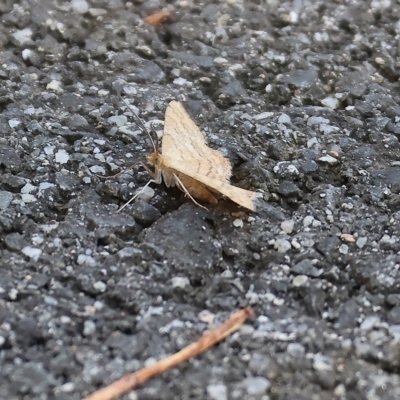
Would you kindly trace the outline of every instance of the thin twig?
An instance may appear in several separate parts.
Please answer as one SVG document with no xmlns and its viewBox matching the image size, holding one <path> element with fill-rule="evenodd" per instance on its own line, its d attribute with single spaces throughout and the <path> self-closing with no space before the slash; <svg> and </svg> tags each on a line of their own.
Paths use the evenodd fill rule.
<svg viewBox="0 0 400 400">
<path fill-rule="evenodd" d="M 113 400 L 126 393 L 156 376 L 196 356 L 205 351 L 235 331 L 249 318 L 255 315 L 251 308 L 246 308 L 235 313 L 223 324 L 211 331 L 204 334 L 198 341 L 191 344 L 173 355 L 162 360 L 151 366 L 142 369 L 134 373 L 126 375 L 119 380 L 103 388 L 84 398 L 83 400 Z"/>
<path fill-rule="evenodd" d="M 161 24 L 168 18 L 171 16 L 174 10 L 173 8 L 165 8 L 152 14 L 144 18 L 143 20 L 150 25 L 154 27 L 155 27 Z"/>
</svg>

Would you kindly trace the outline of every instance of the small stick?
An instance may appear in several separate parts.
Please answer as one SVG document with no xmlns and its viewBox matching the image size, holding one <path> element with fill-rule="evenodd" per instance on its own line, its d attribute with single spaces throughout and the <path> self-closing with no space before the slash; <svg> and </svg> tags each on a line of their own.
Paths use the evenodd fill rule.
<svg viewBox="0 0 400 400">
<path fill-rule="evenodd" d="M 142 369 L 134 373 L 126 375 L 117 381 L 103 388 L 84 398 L 83 400 L 112 400 L 128 392 L 156 376 L 200 354 L 222 340 L 235 331 L 249 318 L 254 316 L 254 311 L 250 308 L 245 308 L 235 313 L 224 323 L 218 327 L 202 335 L 198 341 L 191 344 L 175 354 L 164 359 L 151 366 Z"/>
</svg>

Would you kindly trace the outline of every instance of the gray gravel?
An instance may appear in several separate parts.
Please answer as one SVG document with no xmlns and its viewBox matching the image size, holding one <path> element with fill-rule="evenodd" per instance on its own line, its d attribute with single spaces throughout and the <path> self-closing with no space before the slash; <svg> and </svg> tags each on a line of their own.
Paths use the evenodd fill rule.
<svg viewBox="0 0 400 400">
<path fill-rule="evenodd" d="M 183 348 L 242 306 L 251 305 L 258 316 L 206 354 L 144 385 L 123 399 L 295 399 L 331 400 L 336 399 L 400 399 L 400 72 L 399 65 L 400 3 L 394 0 L 314 1 L 226 1 L 202 2 L 153 0 L 149 1 L 52 2 L 34 0 L 20 3 L 5 1 L 0 3 L 0 229 L 0 398 L 11 400 L 77 400 L 108 383 Z M 115 211 L 148 181 L 148 174 L 135 168 L 107 181 L 96 175 L 114 175 L 146 156 L 152 149 L 126 105 L 116 96 L 119 90 L 147 125 L 161 132 L 165 109 L 171 100 L 181 100 L 212 146 L 227 155 L 234 166 L 233 181 L 237 186 L 264 193 L 256 213 L 248 213 L 226 200 L 207 211 L 193 205 L 177 190 L 155 185 L 119 214 Z M 169 21 L 154 29 L 141 19 L 169 4 L 176 8 Z"/>
</svg>

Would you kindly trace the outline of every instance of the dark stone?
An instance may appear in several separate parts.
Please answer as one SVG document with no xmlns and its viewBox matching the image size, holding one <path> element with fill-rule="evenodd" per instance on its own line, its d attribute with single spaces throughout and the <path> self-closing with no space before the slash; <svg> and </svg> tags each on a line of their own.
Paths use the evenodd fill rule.
<svg viewBox="0 0 400 400">
<path fill-rule="evenodd" d="M 136 78 L 138 82 L 147 83 L 151 83 L 162 82 L 165 78 L 165 74 L 163 71 L 155 62 L 151 61 L 145 61 L 143 67 L 139 69 L 138 74 L 137 72 Z"/>
<path fill-rule="evenodd" d="M 311 160 L 300 164 L 300 167 L 303 173 L 308 174 L 313 173 L 318 171 L 319 167 L 317 163 L 313 160 Z"/>
<path fill-rule="evenodd" d="M 6 173 L 1 175 L 0 180 L 1 178 L 1 183 L 4 189 L 10 191 L 14 193 L 19 193 L 21 188 L 27 183 L 27 180 L 18 176 L 12 174 Z"/>
<path fill-rule="evenodd" d="M 387 317 L 388 321 L 393 324 L 400 324 L 400 306 L 395 306 L 388 312 Z"/>
<path fill-rule="evenodd" d="M 287 74 L 282 75 L 282 81 L 290 84 L 298 88 L 309 88 L 313 84 L 316 79 L 318 79 L 318 75 L 317 71 L 313 69 L 307 70 L 294 70 Z"/>
<path fill-rule="evenodd" d="M 0 144 L 0 165 L 1 165 L 7 169 L 12 172 L 19 173 L 22 169 L 22 161 L 18 154 L 15 151 L 15 150 L 10 147 L 3 145 Z"/>
<path fill-rule="evenodd" d="M 239 81 L 235 80 L 230 83 L 218 89 L 213 97 L 218 103 L 222 105 L 235 104 L 240 103 L 247 95 L 246 91 Z"/>
<path fill-rule="evenodd" d="M 132 234 L 135 230 L 135 220 L 131 216 L 122 214 L 116 214 L 115 209 L 111 209 L 104 206 L 92 205 L 86 205 L 81 207 L 80 211 L 85 217 L 88 223 L 89 230 L 102 229 L 106 229 L 116 234 L 123 235 L 127 235 Z"/>
<path fill-rule="evenodd" d="M 280 194 L 285 197 L 301 197 L 301 192 L 297 185 L 292 182 L 288 181 L 282 181 L 279 185 L 277 191 Z"/>
<path fill-rule="evenodd" d="M 22 235 L 16 232 L 12 233 L 11 233 L 6 236 L 5 235 L 4 241 L 8 249 L 12 251 L 18 251 L 22 249 L 23 247 L 27 245 L 27 242 Z"/>
<path fill-rule="evenodd" d="M 181 61 L 186 64 L 192 65 L 196 65 L 203 68 L 211 68 L 213 65 L 213 60 L 211 57 L 207 56 L 200 56 L 189 54 L 191 53 L 183 52 L 172 51 L 169 53 L 170 57 L 176 58 L 177 60 Z"/>
<path fill-rule="evenodd" d="M 132 206 L 132 215 L 137 222 L 145 226 L 149 226 L 161 217 L 161 213 L 154 207 L 148 203 L 141 201 L 136 201 Z"/>
<path fill-rule="evenodd" d="M 209 268 L 215 264 L 220 257 L 220 253 L 207 238 L 208 238 L 212 231 L 205 220 L 205 218 L 208 213 L 194 205 L 188 204 L 181 207 L 174 213 L 159 220 L 150 227 L 145 236 L 145 242 L 154 244 L 164 250 L 164 258 L 174 265 L 178 270 L 192 268 Z"/>
<path fill-rule="evenodd" d="M 300 275 L 306 275 L 310 277 L 315 278 L 319 277 L 321 275 L 322 271 L 321 271 L 313 265 L 312 261 L 308 259 L 304 259 L 292 267 L 291 270 L 294 273 Z"/>
<path fill-rule="evenodd" d="M 76 114 L 69 117 L 66 122 L 67 127 L 73 131 L 80 129 L 87 128 L 89 125 L 86 119 L 82 116 L 78 114 Z"/>
</svg>

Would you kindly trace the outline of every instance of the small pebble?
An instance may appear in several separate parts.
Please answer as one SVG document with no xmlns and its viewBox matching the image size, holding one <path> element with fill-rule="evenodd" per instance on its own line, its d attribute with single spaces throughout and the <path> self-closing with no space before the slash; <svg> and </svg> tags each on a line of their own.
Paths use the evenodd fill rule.
<svg viewBox="0 0 400 400">
<path fill-rule="evenodd" d="M 124 115 L 120 115 L 116 116 L 113 116 L 109 117 L 107 121 L 108 123 L 118 125 L 116 126 L 120 127 L 126 124 L 128 120 L 126 116 Z"/>
<path fill-rule="evenodd" d="M 70 157 L 68 153 L 64 149 L 60 149 L 55 155 L 55 162 L 61 164 L 66 164 L 69 160 Z"/>
<path fill-rule="evenodd" d="M 107 286 L 104 282 L 100 281 L 98 281 L 94 283 L 93 286 L 96 290 L 102 293 L 106 292 Z"/>
<path fill-rule="evenodd" d="M 298 287 L 304 286 L 307 282 L 309 278 L 305 275 L 299 275 L 295 277 L 294 277 L 292 282 L 293 286 Z"/>
<path fill-rule="evenodd" d="M 358 248 L 362 249 L 365 245 L 367 242 L 367 238 L 365 237 L 361 237 L 357 239 L 356 244 Z"/>
<path fill-rule="evenodd" d="M 62 87 L 62 83 L 58 81 L 54 80 L 53 80 L 48 84 L 47 84 L 46 88 L 48 91 L 57 92 L 61 92 L 63 91 Z"/>
<path fill-rule="evenodd" d="M 325 162 L 331 165 L 336 165 L 339 161 L 335 158 L 329 155 L 325 155 L 325 156 L 319 158 L 318 160 L 322 162 Z"/>
<path fill-rule="evenodd" d="M 243 380 L 242 383 L 246 388 L 249 395 L 260 395 L 265 394 L 268 389 L 269 389 L 271 385 L 268 379 L 267 379 L 263 377 L 248 377 Z"/>
<path fill-rule="evenodd" d="M 42 250 L 41 249 L 29 246 L 27 246 L 21 249 L 22 253 L 34 261 L 38 261 L 41 254 L 42 254 Z"/>
<path fill-rule="evenodd" d="M 349 243 L 354 243 L 355 241 L 355 239 L 353 235 L 349 234 L 342 234 L 341 237 L 343 240 Z"/>
<path fill-rule="evenodd" d="M 243 220 L 239 219 L 235 219 L 233 222 L 233 225 L 237 228 L 242 228 L 243 226 Z"/>
<path fill-rule="evenodd" d="M 274 248 L 280 253 L 284 253 L 290 250 L 291 246 L 290 242 L 288 240 L 284 239 L 277 239 L 274 244 Z"/>
<path fill-rule="evenodd" d="M 207 394 L 209 399 L 212 400 L 227 400 L 228 398 L 228 391 L 226 385 L 225 385 L 221 383 L 216 383 L 218 384 L 211 384 L 207 386 Z"/>
<path fill-rule="evenodd" d="M 175 288 L 183 288 L 187 286 L 190 286 L 190 282 L 188 278 L 186 277 L 176 277 L 172 278 L 172 287 Z"/>
<path fill-rule="evenodd" d="M 314 217 L 312 216 L 306 216 L 303 220 L 303 225 L 305 226 L 309 226 L 313 223 L 314 219 Z"/>
<path fill-rule="evenodd" d="M 22 193 L 21 198 L 23 202 L 28 204 L 29 203 L 35 203 L 37 200 L 38 199 L 34 196 L 30 194 L 23 194 Z"/>
<path fill-rule="evenodd" d="M 20 125 L 21 123 L 21 121 L 17 119 L 10 119 L 8 122 L 9 125 L 11 129 L 13 129 Z"/>
<path fill-rule="evenodd" d="M 84 336 L 90 336 L 94 334 L 96 330 L 96 325 L 93 321 L 89 320 L 88 320 L 84 322 L 84 327 L 83 332 Z"/>
<path fill-rule="evenodd" d="M 294 226 L 294 220 L 285 220 L 287 221 L 283 221 L 280 226 L 282 230 L 283 231 L 287 234 L 291 234 L 293 232 Z"/>
<path fill-rule="evenodd" d="M 86 13 L 89 9 L 90 8 L 88 2 L 85 0 L 72 0 L 71 5 L 72 11 L 79 14 L 83 14 Z"/>
</svg>

